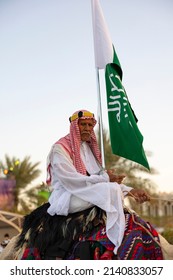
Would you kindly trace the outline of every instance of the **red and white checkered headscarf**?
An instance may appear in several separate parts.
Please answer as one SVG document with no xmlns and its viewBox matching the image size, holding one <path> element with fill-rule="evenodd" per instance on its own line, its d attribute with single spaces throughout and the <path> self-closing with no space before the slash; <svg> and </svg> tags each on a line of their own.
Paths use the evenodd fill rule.
<svg viewBox="0 0 173 280">
<path fill-rule="evenodd" d="M 82 160 L 80 156 L 80 152 L 81 138 L 78 122 L 79 118 L 82 119 L 93 119 L 94 123 L 94 127 L 96 124 L 96 120 L 93 114 L 86 110 L 79 110 L 74 113 L 70 119 L 71 120 L 70 127 L 70 133 L 66 136 L 60 139 L 57 143 L 63 145 L 64 148 L 69 152 L 77 171 L 82 174 L 86 175 L 87 172 Z M 102 164 L 101 159 L 101 153 L 99 148 L 94 130 L 91 133 L 91 135 L 90 142 L 88 143 L 97 161 L 101 164 Z"/>
</svg>

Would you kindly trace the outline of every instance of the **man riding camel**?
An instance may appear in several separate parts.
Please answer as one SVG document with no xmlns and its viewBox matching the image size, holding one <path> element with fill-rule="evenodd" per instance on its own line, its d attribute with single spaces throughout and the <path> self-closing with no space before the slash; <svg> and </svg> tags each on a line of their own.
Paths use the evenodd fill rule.
<svg viewBox="0 0 173 280">
<path fill-rule="evenodd" d="M 127 196 L 133 196 L 137 202 L 142 203 L 150 200 L 149 196 L 144 190 L 138 189 L 134 189 L 123 184 L 124 175 L 117 176 L 110 170 L 103 170 L 101 162 L 101 155 L 95 133 L 94 128 L 96 121 L 94 114 L 86 110 L 79 110 L 70 117 L 70 133 L 57 141 L 52 147 L 47 160 L 47 170 L 48 172 L 47 183 L 51 185 L 52 191 L 48 202 L 36 209 L 25 217 L 21 234 L 16 239 L 14 247 L 15 254 L 14 258 L 19 259 L 84 259 L 92 259 L 145 260 L 159 260 L 163 259 L 163 248 L 160 242 L 164 240 L 151 225 L 143 220 L 135 213 L 128 209 L 124 205 L 124 198 Z"/>
</svg>

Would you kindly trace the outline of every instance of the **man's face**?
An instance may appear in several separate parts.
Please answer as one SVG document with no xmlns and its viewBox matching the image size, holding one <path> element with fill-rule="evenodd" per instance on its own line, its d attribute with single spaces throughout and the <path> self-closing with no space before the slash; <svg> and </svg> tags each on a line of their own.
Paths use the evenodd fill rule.
<svg viewBox="0 0 173 280">
<path fill-rule="evenodd" d="M 93 131 L 94 123 L 93 119 L 79 119 L 78 124 L 80 132 L 82 142 L 83 141 L 88 141 L 90 140 L 91 132 Z"/>
</svg>

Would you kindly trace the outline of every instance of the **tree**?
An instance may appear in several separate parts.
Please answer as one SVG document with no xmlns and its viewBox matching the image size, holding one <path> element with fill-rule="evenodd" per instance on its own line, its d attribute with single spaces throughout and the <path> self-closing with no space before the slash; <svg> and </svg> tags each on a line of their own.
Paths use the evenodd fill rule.
<svg viewBox="0 0 173 280">
<path fill-rule="evenodd" d="M 157 186 L 155 184 L 149 177 L 150 175 L 157 174 L 157 172 L 154 168 L 150 167 L 150 173 L 147 169 L 140 165 L 127 159 L 121 157 L 116 155 L 112 154 L 112 151 L 110 142 L 109 138 L 105 129 L 103 129 L 103 142 L 104 146 L 105 164 L 106 169 L 114 169 L 116 170 L 116 174 L 125 174 L 126 178 L 124 179 L 123 183 L 134 188 L 141 188 L 147 190 L 150 194 L 154 193 L 155 190 Z M 99 145 L 102 143 L 100 143 L 100 139 L 99 132 L 98 134 L 97 132 Z M 149 157 L 152 153 L 146 153 Z"/>
<path fill-rule="evenodd" d="M 7 155 L 5 155 L 5 163 L 1 163 L 1 167 L 4 171 L 4 175 L 5 174 L 7 178 L 12 174 L 14 177 L 16 181 L 16 186 L 14 190 L 14 209 L 11 209 L 12 211 L 17 212 L 27 213 L 29 211 L 32 204 L 37 204 L 37 195 L 38 191 L 37 190 L 38 186 L 31 187 L 31 183 L 39 176 L 41 172 L 38 168 L 39 162 L 38 162 L 34 164 L 30 161 L 30 157 L 28 156 L 27 156 L 21 161 L 16 158 L 15 157 L 11 158 Z"/>
</svg>

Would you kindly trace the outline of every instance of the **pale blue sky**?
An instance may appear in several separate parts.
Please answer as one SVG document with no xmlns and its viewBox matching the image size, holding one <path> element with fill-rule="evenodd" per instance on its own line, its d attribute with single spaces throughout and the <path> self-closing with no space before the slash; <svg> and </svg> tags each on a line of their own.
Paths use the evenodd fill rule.
<svg viewBox="0 0 173 280">
<path fill-rule="evenodd" d="M 91 8 L 90 0 L 0 0 L 0 96 L 1 100 L 0 119 L 1 134 L 0 145 L 0 161 L 6 153 L 11 157 L 15 156 L 22 160 L 26 156 L 30 156 L 33 163 L 39 161 L 42 174 L 39 178 L 40 182 L 45 181 L 46 173 L 46 158 L 52 144 L 61 137 L 68 133 L 69 127 L 68 118 L 75 111 L 79 109 L 87 109 L 97 114 L 97 90 L 94 60 L 94 53 Z M 152 152 L 152 157 L 148 158 L 149 164 L 158 170 L 159 174 L 151 178 L 158 184 L 158 190 L 165 191 L 173 191 L 172 175 L 173 171 L 173 134 L 172 130 L 173 112 L 173 17 L 173 0 L 100 0 L 109 31 L 123 70 L 123 83 L 132 106 L 139 120 L 138 125 L 140 130 L 144 137 L 144 149 Z M 107 127 L 107 115 L 104 89 L 102 89 L 102 106 L 104 123 Z"/>
</svg>

